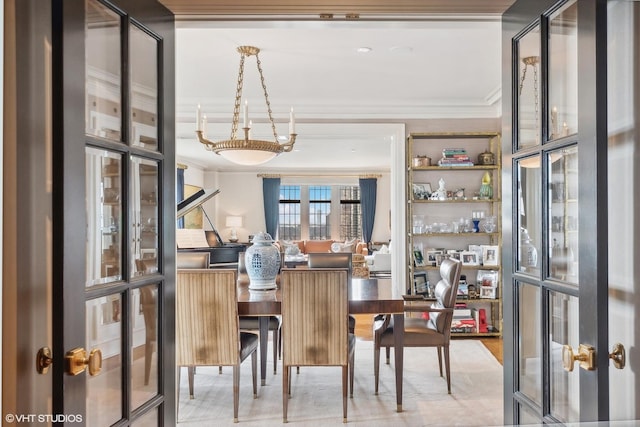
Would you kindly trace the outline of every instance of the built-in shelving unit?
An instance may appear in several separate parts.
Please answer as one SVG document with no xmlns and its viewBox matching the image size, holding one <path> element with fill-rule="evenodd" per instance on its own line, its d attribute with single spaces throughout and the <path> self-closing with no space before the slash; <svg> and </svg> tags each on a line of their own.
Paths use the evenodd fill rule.
<svg viewBox="0 0 640 427">
<path fill-rule="evenodd" d="M 428 299 L 432 297 L 430 288 L 440 279 L 439 265 L 446 257 L 453 257 L 464 262 L 458 300 L 461 313 L 470 313 L 475 322 L 454 324 L 454 333 L 459 336 L 501 336 L 502 326 L 502 293 L 500 257 L 502 236 L 500 219 L 501 191 L 500 135 L 493 132 L 461 132 L 457 133 L 413 133 L 409 135 L 406 163 L 407 177 L 407 275 L 408 279 L 407 290 L 409 294 L 422 294 Z"/>
</svg>

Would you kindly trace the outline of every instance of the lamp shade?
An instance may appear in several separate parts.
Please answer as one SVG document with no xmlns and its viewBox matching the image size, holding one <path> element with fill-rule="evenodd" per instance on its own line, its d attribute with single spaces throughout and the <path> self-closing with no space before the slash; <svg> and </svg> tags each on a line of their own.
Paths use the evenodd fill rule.
<svg viewBox="0 0 640 427">
<path fill-rule="evenodd" d="M 241 216 L 227 216 L 226 219 L 226 226 L 229 227 L 242 227 L 243 222 Z"/>
</svg>

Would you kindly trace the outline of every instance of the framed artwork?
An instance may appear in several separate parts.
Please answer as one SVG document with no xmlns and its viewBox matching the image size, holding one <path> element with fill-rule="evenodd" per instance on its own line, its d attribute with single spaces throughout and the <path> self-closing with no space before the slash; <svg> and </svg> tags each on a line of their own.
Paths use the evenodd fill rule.
<svg viewBox="0 0 640 427">
<path fill-rule="evenodd" d="M 428 281 L 426 272 L 414 272 L 414 290 L 416 294 L 425 294 L 429 292 L 427 287 Z"/>
<path fill-rule="evenodd" d="M 462 251 L 460 254 L 460 261 L 461 259 L 463 265 L 474 266 L 480 265 L 479 264 L 478 255 L 476 252 L 468 251 Z"/>
<path fill-rule="evenodd" d="M 496 299 L 496 292 L 497 288 L 493 287 L 487 287 L 484 286 L 480 287 L 480 292 L 479 297 L 485 299 Z"/>
<path fill-rule="evenodd" d="M 442 257 L 443 251 L 439 250 L 427 250 L 426 253 L 426 262 L 425 260 L 426 265 L 431 266 L 435 266 L 440 264 L 437 263 L 438 259 L 438 256 Z M 440 261 L 441 263 L 441 258 Z"/>
<path fill-rule="evenodd" d="M 414 257 L 414 265 L 417 267 L 421 267 L 426 265 L 422 251 L 419 249 L 414 249 L 413 253 Z"/>
<path fill-rule="evenodd" d="M 498 262 L 499 258 L 499 247 L 491 245 L 482 245 L 482 255 L 483 265 L 492 266 L 496 266 L 500 263 Z"/>
<path fill-rule="evenodd" d="M 432 192 L 431 185 L 430 183 L 412 183 L 413 199 L 416 200 L 424 200 L 429 199 Z"/>
<path fill-rule="evenodd" d="M 479 270 L 477 273 L 477 278 L 476 282 L 478 288 L 487 287 L 491 287 L 496 288 L 498 285 L 498 272 L 490 270 Z"/>
<path fill-rule="evenodd" d="M 184 216 L 184 228 L 191 229 L 203 229 L 203 218 L 202 209 L 195 209 L 190 212 Z M 186 199 L 190 196 L 194 194 L 202 189 L 201 187 L 185 184 L 184 187 L 184 198 Z"/>
</svg>

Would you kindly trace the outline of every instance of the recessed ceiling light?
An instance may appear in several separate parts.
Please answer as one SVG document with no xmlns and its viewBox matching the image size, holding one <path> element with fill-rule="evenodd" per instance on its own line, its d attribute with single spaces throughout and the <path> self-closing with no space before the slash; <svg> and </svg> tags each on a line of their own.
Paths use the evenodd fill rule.
<svg viewBox="0 0 640 427">
<path fill-rule="evenodd" d="M 368 53 L 372 51 L 372 48 L 368 47 L 359 47 L 356 49 L 358 53 Z"/>
<path fill-rule="evenodd" d="M 394 46 L 389 49 L 391 53 L 400 54 L 407 54 L 412 52 L 412 47 L 408 46 Z"/>
</svg>

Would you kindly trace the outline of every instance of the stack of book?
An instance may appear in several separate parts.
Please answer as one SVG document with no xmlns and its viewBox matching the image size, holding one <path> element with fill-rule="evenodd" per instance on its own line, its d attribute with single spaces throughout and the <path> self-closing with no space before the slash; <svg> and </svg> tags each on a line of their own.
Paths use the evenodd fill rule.
<svg viewBox="0 0 640 427">
<path fill-rule="evenodd" d="M 447 166 L 451 167 L 466 166 L 474 166 L 474 165 L 467 153 L 466 149 L 462 148 L 446 148 L 442 150 L 443 157 L 438 161 L 439 166 Z"/>
<path fill-rule="evenodd" d="M 467 308 L 466 304 L 457 304 L 454 310 L 452 323 L 451 330 L 452 333 L 473 333 L 477 332 L 477 326 L 475 309 L 471 308 Z"/>
</svg>

